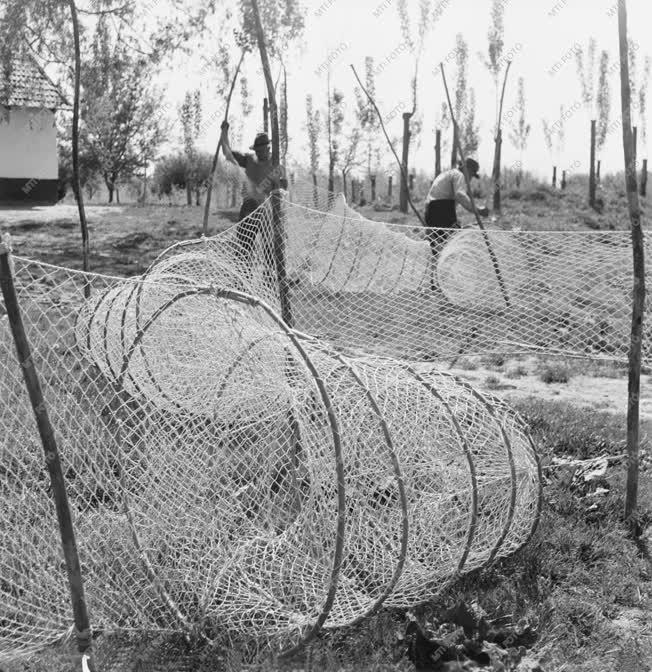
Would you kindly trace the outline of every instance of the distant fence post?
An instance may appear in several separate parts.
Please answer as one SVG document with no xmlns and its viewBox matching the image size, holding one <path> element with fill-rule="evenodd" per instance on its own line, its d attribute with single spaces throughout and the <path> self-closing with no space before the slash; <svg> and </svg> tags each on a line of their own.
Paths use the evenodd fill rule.
<svg viewBox="0 0 652 672">
<path fill-rule="evenodd" d="M 78 650 L 82 654 L 91 646 L 91 631 L 85 598 L 80 564 L 62 468 L 53 428 L 50 421 L 19 308 L 11 265 L 9 245 L 6 241 L 0 241 L 0 283 L 11 330 L 23 376 L 35 417 L 43 448 L 55 505 L 68 579 Z"/>
</svg>

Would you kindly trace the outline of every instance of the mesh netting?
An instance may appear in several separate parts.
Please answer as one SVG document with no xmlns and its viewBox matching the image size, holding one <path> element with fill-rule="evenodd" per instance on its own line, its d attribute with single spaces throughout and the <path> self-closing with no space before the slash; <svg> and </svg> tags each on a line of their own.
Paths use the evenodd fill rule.
<svg viewBox="0 0 652 672">
<path fill-rule="evenodd" d="M 349 625 L 384 604 L 407 606 L 434 596 L 454 577 L 514 551 L 528 539 L 539 517 L 540 481 L 536 456 L 521 420 L 502 403 L 441 372 L 419 372 L 403 361 L 375 356 L 344 356 L 326 341 L 290 329 L 278 315 L 279 292 L 269 262 L 271 233 L 255 243 L 260 265 L 243 255 L 234 232 L 166 253 L 142 280 L 84 274 L 14 257 L 14 277 L 25 326 L 62 456 L 93 630 L 145 639 L 186 634 L 212 641 L 243 638 L 280 649 L 301 643 L 318 627 Z M 69 595 L 49 482 L 6 315 L 0 317 L 0 448 L 0 662 L 55 644 L 70 631 Z M 288 273 L 302 282 L 290 290 L 306 302 L 312 265 L 299 272 L 298 243 L 291 243 L 298 226 L 307 245 L 317 231 L 287 217 Z M 423 244 L 389 228 L 394 245 L 417 252 Z M 377 232 L 360 220 L 361 229 L 373 239 Z M 340 295 L 321 284 L 324 295 Z M 345 286 L 339 266 L 333 274 Z"/>
<path fill-rule="evenodd" d="M 310 184 L 282 200 L 280 222 L 285 235 L 285 261 L 293 327 L 325 340 L 343 351 L 419 360 L 491 353 L 537 353 L 625 361 L 628 350 L 633 276 L 630 235 L 627 231 L 589 231 L 575 232 L 476 230 L 455 231 L 434 255 L 425 228 L 368 221 L 346 205 L 342 198 L 317 192 L 320 211 L 300 204 L 311 200 Z M 166 250 L 149 272 L 157 274 L 163 260 L 193 282 L 227 283 L 235 262 L 239 269 L 238 278 L 248 277 L 247 290 L 279 308 L 278 283 L 268 270 L 273 264 L 273 212 L 268 200 L 246 221 L 217 236 L 181 243 Z M 643 360 L 650 355 L 647 335 L 643 344 Z M 208 268 L 218 260 L 224 268 Z M 243 247 L 242 240 L 246 235 L 251 237 Z"/>
</svg>

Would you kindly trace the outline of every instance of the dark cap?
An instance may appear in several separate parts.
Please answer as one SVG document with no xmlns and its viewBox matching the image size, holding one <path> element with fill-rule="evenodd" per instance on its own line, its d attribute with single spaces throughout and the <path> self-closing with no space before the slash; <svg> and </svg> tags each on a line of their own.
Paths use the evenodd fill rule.
<svg viewBox="0 0 652 672">
<path fill-rule="evenodd" d="M 258 133 L 255 138 L 254 144 L 249 148 L 254 150 L 260 147 L 270 144 L 270 142 L 267 133 Z"/>
<path fill-rule="evenodd" d="M 467 158 L 465 162 L 466 164 L 466 168 L 468 172 L 470 177 L 474 177 L 479 179 L 479 166 L 478 162 L 471 158 Z"/>
</svg>

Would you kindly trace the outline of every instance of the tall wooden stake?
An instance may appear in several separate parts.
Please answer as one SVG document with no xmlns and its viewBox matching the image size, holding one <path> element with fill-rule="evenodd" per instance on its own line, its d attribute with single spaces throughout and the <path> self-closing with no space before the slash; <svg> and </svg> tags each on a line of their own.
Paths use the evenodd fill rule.
<svg viewBox="0 0 652 672">
<path fill-rule="evenodd" d="M 82 575 L 72 520 L 60 458 L 53 428 L 50 421 L 22 319 L 15 288 L 8 247 L 4 242 L 0 242 L 0 283 L 11 330 L 23 376 L 30 400 L 44 452 L 46 465 L 49 473 L 52 495 L 54 500 L 67 574 L 78 649 L 82 654 L 91 646 L 91 636 L 90 623 L 85 599 Z"/>
<path fill-rule="evenodd" d="M 553 166 L 552 185 L 553 188 L 556 188 L 557 178 L 557 166 Z"/>
<path fill-rule="evenodd" d="M 441 169 L 441 130 L 437 128 L 436 132 L 435 155 L 435 178 L 442 172 Z"/>
<path fill-rule="evenodd" d="M 89 242 L 88 229 L 80 181 L 79 160 L 79 117 L 81 64 L 79 26 L 76 6 L 74 0 L 69 0 L 69 5 L 73 28 L 75 62 L 72 136 L 73 190 L 77 201 L 82 238 L 82 265 L 85 272 L 89 272 Z M 86 277 L 84 285 L 84 298 L 90 298 L 90 283 Z"/>
<path fill-rule="evenodd" d="M 638 516 L 639 442 L 639 407 L 642 333 L 645 297 L 645 272 L 644 245 L 636 178 L 635 153 L 631 121 L 630 94 L 627 33 L 627 15 L 626 0 L 619 0 L 618 7 L 622 124 L 627 197 L 630 217 L 634 272 L 631 332 L 629 359 L 627 430 L 627 444 L 628 462 L 625 507 L 625 519 L 633 536 L 639 536 L 641 532 Z"/>
<path fill-rule="evenodd" d="M 269 109 L 268 98 L 265 96 L 263 104 L 263 129 L 265 133 L 269 133 Z"/>
</svg>

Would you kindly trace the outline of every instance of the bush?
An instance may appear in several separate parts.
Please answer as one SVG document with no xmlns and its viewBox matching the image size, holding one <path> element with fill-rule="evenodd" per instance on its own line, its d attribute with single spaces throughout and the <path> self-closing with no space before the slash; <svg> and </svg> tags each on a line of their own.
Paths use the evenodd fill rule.
<svg viewBox="0 0 652 672">
<path fill-rule="evenodd" d="M 539 371 L 539 377 L 541 381 L 547 384 L 554 383 L 567 383 L 570 377 L 570 373 L 567 366 L 560 364 L 544 364 Z"/>
<path fill-rule="evenodd" d="M 493 375 L 488 375 L 484 381 L 484 385 L 487 389 L 492 390 L 498 389 L 502 386 L 500 380 L 498 377 Z"/>
</svg>

